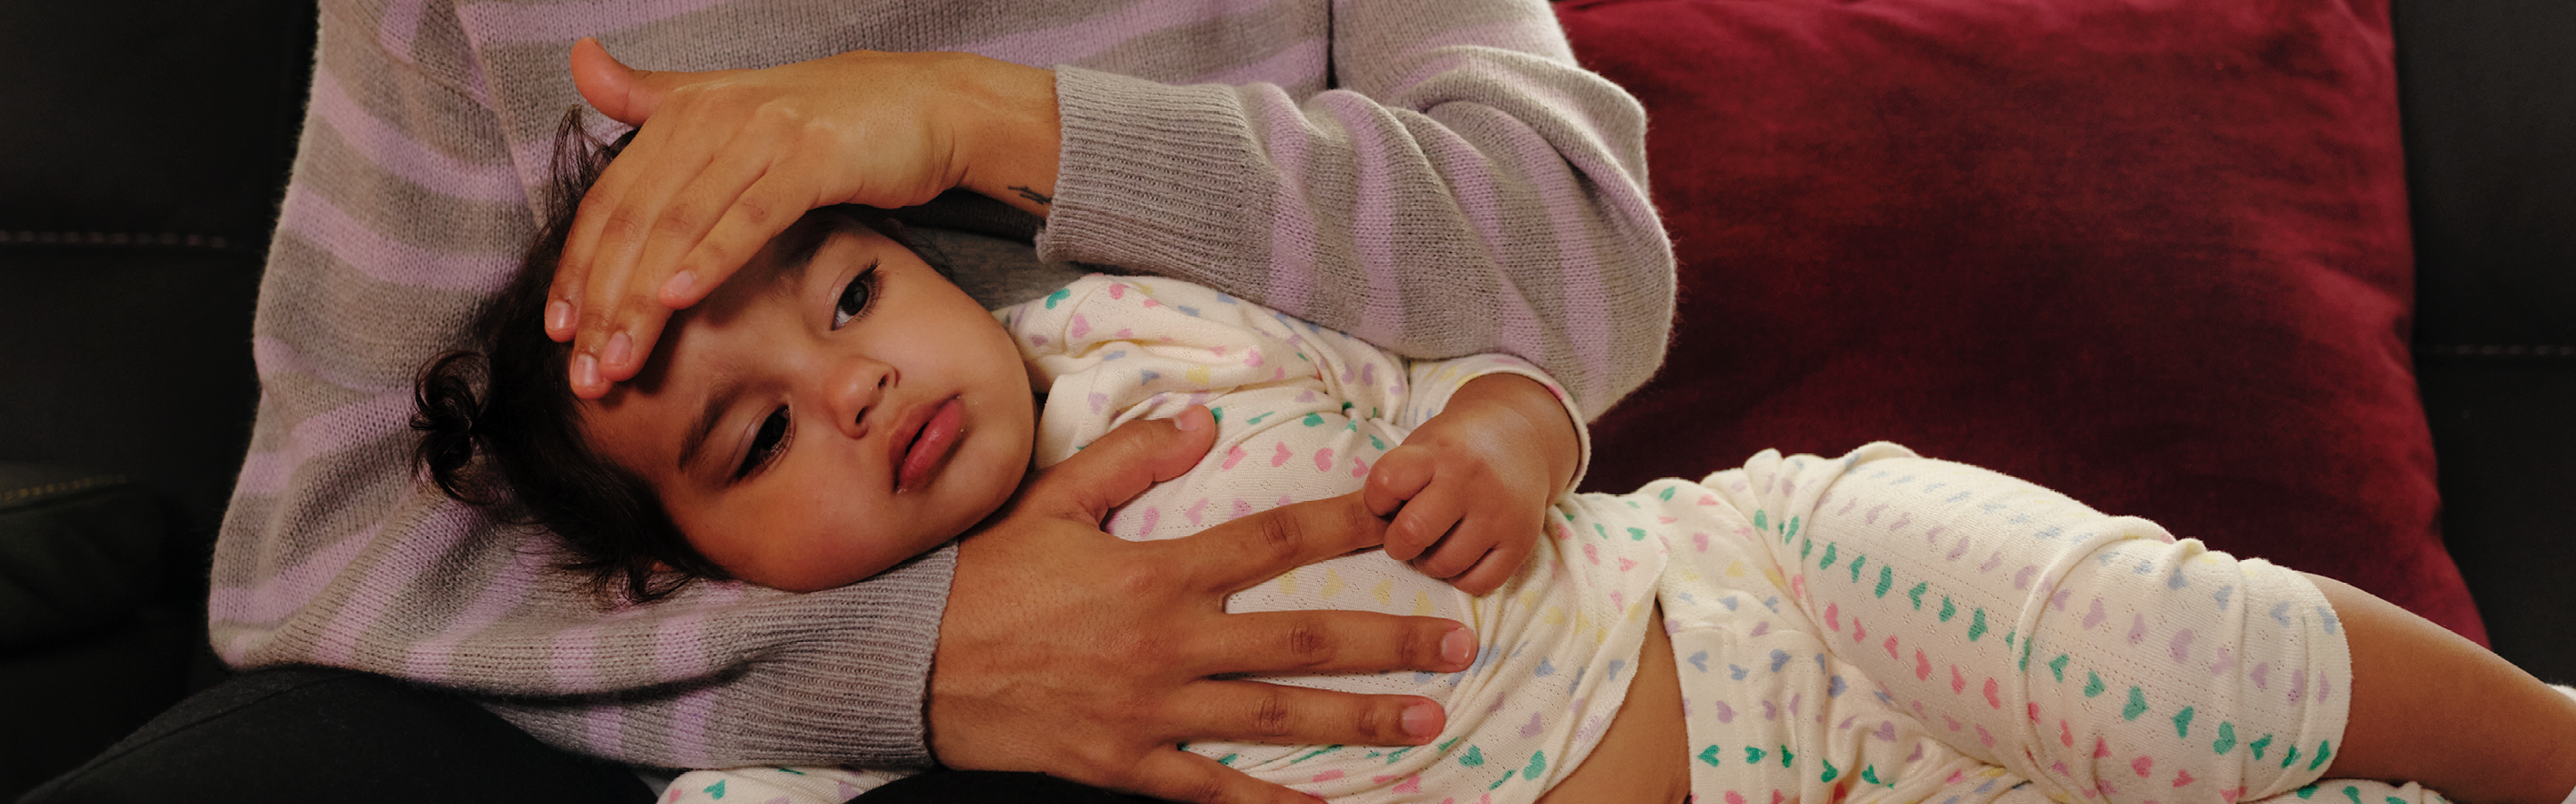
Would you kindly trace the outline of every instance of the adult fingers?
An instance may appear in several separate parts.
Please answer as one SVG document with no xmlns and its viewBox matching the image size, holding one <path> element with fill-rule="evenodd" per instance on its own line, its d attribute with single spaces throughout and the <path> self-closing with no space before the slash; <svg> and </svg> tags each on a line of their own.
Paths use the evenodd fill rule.
<svg viewBox="0 0 2576 804">
<path fill-rule="evenodd" d="M 1111 780 L 1107 785 L 1159 799 L 1200 804 L 1312 804 L 1318 799 L 1282 786 L 1258 780 L 1207 757 L 1185 751 L 1169 750 L 1150 753 L 1136 763 L 1133 777 L 1122 784 Z"/>
<path fill-rule="evenodd" d="M 686 251 L 665 264 L 656 253 L 648 252 L 644 262 L 649 266 L 662 266 L 668 272 L 659 292 L 659 303 L 672 310 L 696 304 L 740 269 L 771 240 L 799 220 L 812 205 L 813 194 L 803 182 L 790 179 L 793 170 L 769 170 L 734 196 L 718 218 L 692 241 L 681 245 Z"/>
<path fill-rule="evenodd" d="M 1222 740 L 1271 744 L 1358 745 L 1418 745 L 1436 738 L 1445 724 L 1445 714 L 1438 702 L 1417 695 L 1366 695 L 1247 680 L 1212 680 L 1194 684 L 1165 703 L 1166 718 L 1189 740 Z"/>
<path fill-rule="evenodd" d="M 1294 568 L 1382 543 L 1385 521 L 1369 514 L 1358 492 L 1331 498 L 1296 503 L 1232 520 L 1187 537 L 1152 544 L 1188 587 L 1228 594 L 1257 584 Z"/>
<path fill-rule="evenodd" d="M 650 354 L 625 327 L 641 319 L 653 322 L 656 332 L 670 310 L 657 299 L 662 278 L 643 276 L 642 254 L 668 205 L 715 159 L 715 147 L 730 137 L 731 132 L 702 116 L 675 127 L 647 127 L 603 173 L 582 201 L 561 262 L 579 275 L 580 285 L 566 288 L 561 275 L 556 283 L 576 306 L 573 357 L 573 391 L 586 399 L 606 393 L 608 384 L 631 377 Z"/>
<path fill-rule="evenodd" d="M 1222 626 L 1202 629 L 1190 649 L 1193 675 L 1370 673 L 1396 671 L 1454 672 L 1468 667 L 1477 651 L 1473 632 L 1459 623 L 1439 618 L 1350 611 L 1303 610 L 1222 614 Z"/>
<path fill-rule="evenodd" d="M 602 230 L 638 228 L 636 209 L 622 212 L 629 219 L 612 220 L 608 203 L 594 204 L 593 199 L 628 199 L 636 170 L 612 164 L 586 195 L 553 281 L 545 324 L 548 335 L 559 342 L 576 340 L 578 318 L 588 300 L 592 266 Z M 584 38 L 573 45 L 568 66 L 584 100 L 607 116 L 632 126 L 641 126 L 672 91 L 680 87 L 745 72 L 741 70 L 690 72 L 636 70 L 618 61 L 595 39 Z M 637 134 L 638 143 L 627 149 L 640 157 L 633 162 L 647 161 L 669 137 L 665 130 Z M 576 390 L 594 385 L 575 379 Z"/>
<path fill-rule="evenodd" d="M 1026 512 L 1077 519 L 1096 528 L 1112 509 L 1128 501 L 1155 483 L 1176 477 L 1195 465 L 1214 442 L 1215 428 L 1212 416 L 1204 407 L 1193 406 L 1168 420 L 1136 420 L 1120 426 L 1047 471 L 1021 489 L 1014 514 Z"/>
<path fill-rule="evenodd" d="M 722 264 L 690 264 L 686 260 L 721 223 L 735 216 L 754 191 L 761 194 L 753 203 L 774 205 L 773 212 L 788 212 L 784 198 L 798 196 L 793 187 L 805 184 L 794 179 L 795 169 L 782 169 L 779 163 L 781 133 L 771 127 L 740 129 L 663 202 L 637 256 L 628 290 L 634 293 L 653 293 L 653 304 L 640 307 L 674 311 L 697 303 L 737 271 L 760 247 L 799 217 L 810 205 L 798 204 L 790 215 L 764 214 L 749 248 L 729 251 L 738 258 Z M 635 323 L 651 323 L 657 331 L 659 317 L 623 310 L 632 317 L 612 324 L 612 331 L 625 331 L 650 341 L 650 333 L 633 330 Z M 808 190 L 800 198 L 811 198 Z"/>
</svg>

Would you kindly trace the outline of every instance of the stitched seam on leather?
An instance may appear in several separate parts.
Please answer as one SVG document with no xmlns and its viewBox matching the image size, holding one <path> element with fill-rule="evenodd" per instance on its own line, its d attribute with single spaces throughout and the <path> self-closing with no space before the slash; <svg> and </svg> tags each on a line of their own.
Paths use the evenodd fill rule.
<svg viewBox="0 0 2576 804">
<path fill-rule="evenodd" d="M 2476 357 L 2576 357 L 2576 345 L 2522 344 L 2486 344 L 2464 345 L 2440 344 L 2420 344 L 2413 347 L 2414 352 L 2421 355 Z"/>
<path fill-rule="evenodd" d="M 86 477 L 34 486 L 16 488 L 0 491 L 0 504 L 10 504 L 80 491 L 124 482 L 126 478 L 121 475 L 112 474 Z"/>
<path fill-rule="evenodd" d="M 172 232 L 88 232 L 0 230 L 0 243 L 52 245 L 87 245 L 196 248 L 230 251 L 243 250 L 223 236 Z"/>
</svg>

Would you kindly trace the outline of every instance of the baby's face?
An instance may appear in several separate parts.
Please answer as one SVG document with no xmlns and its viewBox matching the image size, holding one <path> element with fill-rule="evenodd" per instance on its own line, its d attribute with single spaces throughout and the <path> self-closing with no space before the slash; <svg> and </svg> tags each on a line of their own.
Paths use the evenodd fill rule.
<svg viewBox="0 0 2576 804">
<path fill-rule="evenodd" d="M 909 250 L 873 230 L 831 215 L 815 215 L 780 237 L 701 304 L 675 315 L 649 363 L 635 379 L 587 406 L 583 427 L 607 458 L 639 474 L 653 486 L 675 523 L 702 554 L 747 581 L 790 591 L 815 591 L 858 581 L 955 537 L 1000 507 L 1012 494 L 1030 461 L 1035 415 L 1032 391 L 1013 342 L 993 316 Z M 796 245 L 813 225 L 826 230 L 807 260 Z"/>
</svg>

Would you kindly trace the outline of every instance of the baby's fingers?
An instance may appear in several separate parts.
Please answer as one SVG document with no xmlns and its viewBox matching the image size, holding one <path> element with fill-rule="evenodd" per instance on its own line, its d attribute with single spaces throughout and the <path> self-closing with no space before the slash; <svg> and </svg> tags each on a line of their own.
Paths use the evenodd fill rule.
<svg viewBox="0 0 2576 804">
<path fill-rule="evenodd" d="M 1523 539 L 1508 538 L 1508 533 L 1504 537 L 1492 542 L 1492 547 L 1481 554 L 1470 568 L 1448 579 L 1453 587 L 1473 595 L 1482 595 L 1493 591 L 1515 575 L 1520 566 L 1526 562 L 1533 549 L 1535 538 Z"/>
<path fill-rule="evenodd" d="M 1385 517 L 1402 507 L 1429 485 L 1435 473 L 1432 450 L 1416 445 L 1400 445 L 1382 456 L 1370 469 L 1363 488 L 1363 501 L 1372 515 Z M 1429 542 L 1414 547 L 1415 553 Z M 1391 553 L 1395 545 L 1389 544 Z M 1409 554 L 1399 558 L 1410 558 Z"/>
<path fill-rule="evenodd" d="M 1451 547 L 1447 542 L 1468 514 L 1468 500 L 1437 485 L 1431 485 L 1403 502 L 1401 509 L 1388 524 L 1384 549 L 1389 557 L 1402 561 L 1415 562 L 1417 567 L 1432 577 L 1445 577 L 1467 568 L 1465 563 L 1435 565 L 1437 556 Z M 1446 573 L 1436 571 L 1435 566 L 1448 568 Z"/>
</svg>

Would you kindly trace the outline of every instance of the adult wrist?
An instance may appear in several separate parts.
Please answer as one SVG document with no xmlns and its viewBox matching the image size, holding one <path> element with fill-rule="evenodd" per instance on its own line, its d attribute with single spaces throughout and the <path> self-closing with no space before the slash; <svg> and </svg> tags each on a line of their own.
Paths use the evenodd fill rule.
<svg viewBox="0 0 2576 804">
<path fill-rule="evenodd" d="M 1062 127 L 1053 71 L 979 57 L 972 68 L 958 72 L 956 99 L 963 114 L 952 131 L 965 164 L 959 185 L 1044 217 L 1051 212 L 1058 171 Z"/>
</svg>

